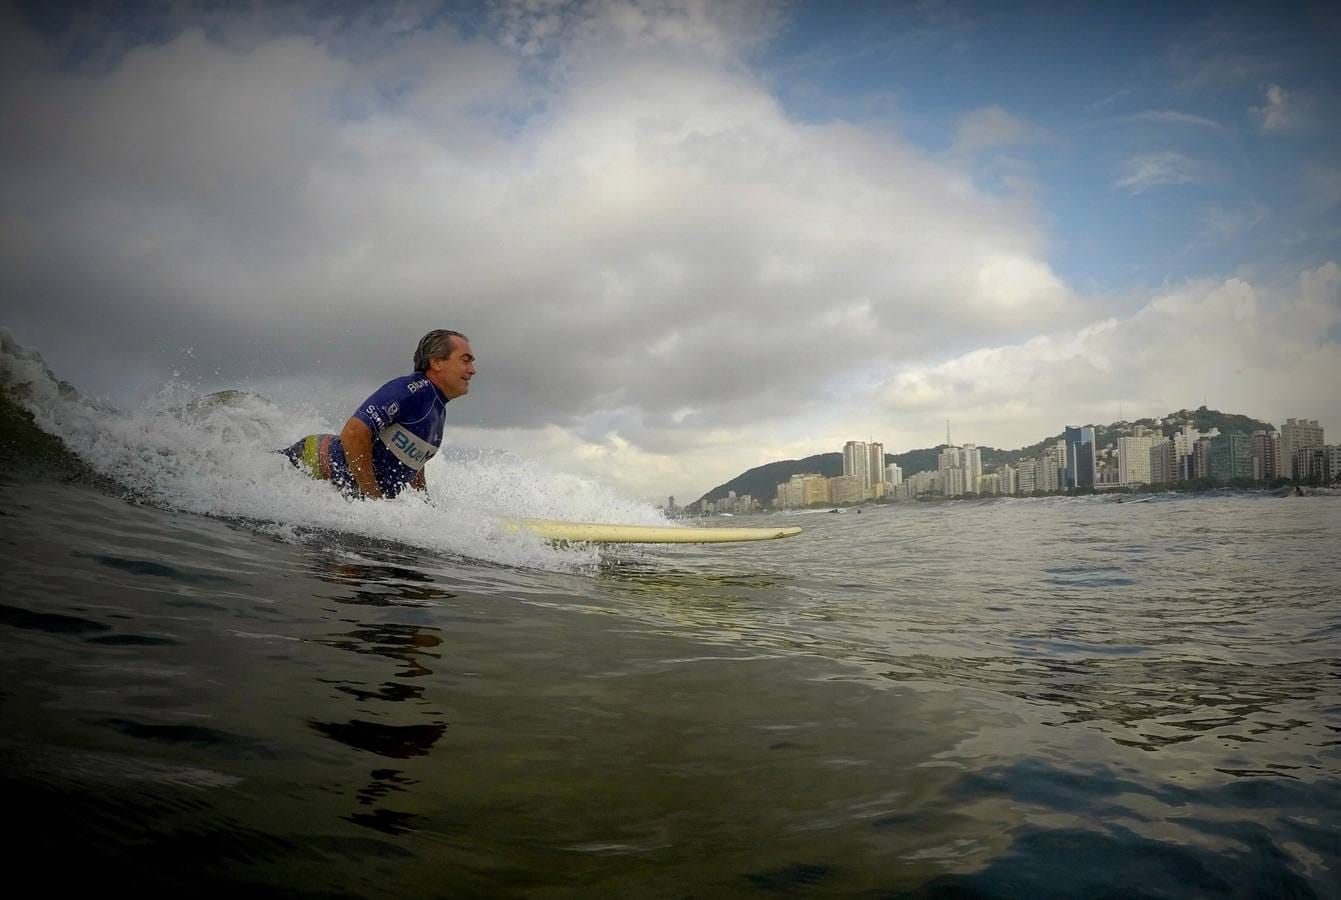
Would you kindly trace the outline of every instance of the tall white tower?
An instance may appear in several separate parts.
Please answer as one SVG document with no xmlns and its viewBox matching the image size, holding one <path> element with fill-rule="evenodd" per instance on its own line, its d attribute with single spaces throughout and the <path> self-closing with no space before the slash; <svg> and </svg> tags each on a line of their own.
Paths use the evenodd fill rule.
<svg viewBox="0 0 1341 900">
<path fill-rule="evenodd" d="M 869 468 L 872 483 L 886 482 L 884 459 L 885 455 L 883 444 L 878 442 L 871 442 L 869 446 Z"/>
<path fill-rule="evenodd" d="M 858 441 L 848 441 L 845 445 L 843 451 L 843 476 L 856 476 L 860 478 L 863 489 L 868 490 L 872 487 L 872 476 L 870 470 L 870 449 L 867 443 Z"/>
<path fill-rule="evenodd" d="M 972 492 L 978 491 L 978 480 L 983 474 L 981 451 L 975 444 L 965 444 L 961 449 L 962 466 L 965 470 L 965 476 L 966 490 Z"/>
</svg>

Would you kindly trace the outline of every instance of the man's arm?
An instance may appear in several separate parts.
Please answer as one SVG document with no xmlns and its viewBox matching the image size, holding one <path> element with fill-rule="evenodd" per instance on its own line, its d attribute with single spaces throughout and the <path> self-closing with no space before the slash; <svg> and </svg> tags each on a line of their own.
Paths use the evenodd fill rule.
<svg viewBox="0 0 1341 900">
<path fill-rule="evenodd" d="M 368 425 L 356 417 L 351 417 L 344 426 L 339 437 L 344 450 L 346 463 L 352 476 L 362 492 L 366 497 L 378 499 L 383 497 L 374 473 L 372 458 L 372 432 Z"/>
</svg>

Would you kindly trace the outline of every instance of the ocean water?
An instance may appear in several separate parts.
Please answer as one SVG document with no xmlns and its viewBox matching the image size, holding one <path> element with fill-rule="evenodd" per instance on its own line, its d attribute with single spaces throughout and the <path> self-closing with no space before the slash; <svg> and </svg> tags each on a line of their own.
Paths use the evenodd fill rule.
<svg viewBox="0 0 1341 900">
<path fill-rule="evenodd" d="M 1341 498 L 1243 494 L 959 502 L 766 517 L 806 529 L 796 539 L 758 544 L 611 550 L 552 546 L 497 524 L 506 515 L 656 523 L 656 511 L 601 486 L 545 471 L 544 462 L 457 451 L 431 464 L 431 502 L 349 503 L 265 451 L 330 424 L 248 394 L 203 398 L 175 386 L 143 410 L 117 412 L 61 390 L 34 355 L 6 339 L 0 375 L 40 428 L 63 439 L 93 475 L 11 466 L 0 481 L 0 539 L 7 567 L 0 617 L 0 780 L 8 816 L 7 856 L 50 887 L 122 885 L 142 894 L 326 897 L 612 896 L 1341 897 Z"/>
</svg>

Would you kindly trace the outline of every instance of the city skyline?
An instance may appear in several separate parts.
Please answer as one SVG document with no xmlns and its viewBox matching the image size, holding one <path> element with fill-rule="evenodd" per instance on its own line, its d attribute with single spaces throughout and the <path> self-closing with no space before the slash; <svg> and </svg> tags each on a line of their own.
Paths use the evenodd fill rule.
<svg viewBox="0 0 1341 900">
<path fill-rule="evenodd" d="M 954 445 L 947 422 L 947 443 L 906 453 L 937 452 L 936 467 L 904 473 L 896 463 L 883 466 L 880 476 L 873 476 L 876 454 L 885 457 L 883 443 L 848 440 L 841 449 L 842 475 L 828 478 L 812 471 L 793 474 L 788 482 L 778 482 L 772 503 L 730 491 L 730 512 L 748 512 L 771 505 L 776 508 L 851 504 L 891 497 L 908 500 L 928 493 L 952 497 L 989 494 L 1021 495 L 1062 492 L 1079 488 L 1103 490 L 1154 484 L 1178 484 L 1204 481 L 1269 483 L 1294 478 L 1330 483 L 1341 474 L 1341 445 L 1325 445 L 1325 427 L 1318 420 L 1290 417 L 1279 426 L 1268 422 L 1251 422 L 1252 430 L 1229 425 L 1223 434 L 1215 425 L 1202 432 L 1194 424 L 1195 417 L 1173 414 L 1097 426 L 1064 426 L 1061 437 L 1043 439 L 1038 457 L 1021 457 L 984 469 L 980 447 L 972 441 Z M 1110 435 L 1121 425 L 1130 430 L 1097 447 L 1096 432 L 1101 427 Z M 1214 416 L 1231 421 L 1242 417 L 1203 408 L 1180 412 Z M 999 454 L 1023 453 L 1028 447 L 1009 452 L 988 448 Z M 824 481 L 824 495 L 814 493 Z"/>
</svg>

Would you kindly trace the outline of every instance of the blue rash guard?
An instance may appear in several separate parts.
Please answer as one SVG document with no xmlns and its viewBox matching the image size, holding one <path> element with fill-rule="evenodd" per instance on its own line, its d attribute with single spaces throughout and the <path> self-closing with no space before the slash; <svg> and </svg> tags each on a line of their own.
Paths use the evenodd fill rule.
<svg viewBox="0 0 1341 900">
<path fill-rule="evenodd" d="M 392 379 L 371 395 L 352 415 L 368 426 L 372 433 L 372 459 L 374 476 L 385 498 L 397 496 L 417 475 L 441 444 L 447 397 L 422 372 Z M 313 477 L 332 481 L 344 492 L 358 495 L 360 491 L 347 464 L 344 449 L 338 435 L 309 435 L 283 451 L 295 465 L 308 471 Z"/>
</svg>

